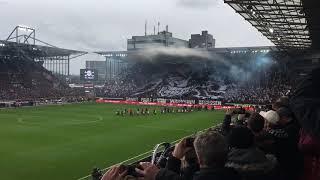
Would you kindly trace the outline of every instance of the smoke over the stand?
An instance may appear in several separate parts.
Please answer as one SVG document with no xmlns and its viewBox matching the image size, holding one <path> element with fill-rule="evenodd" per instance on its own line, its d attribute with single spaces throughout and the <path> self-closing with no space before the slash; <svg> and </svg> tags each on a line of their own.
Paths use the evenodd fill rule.
<svg viewBox="0 0 320 180">
<path fill-rule="evenodd" d="M 202 49 L 180 48 L 173 48 L 164 47 L 160 48 L 151 48 L 138 51 L 138 59 L 144 61 L 148 61 L 159 65 L 159 68 L 161 63 L 166 63 L 171 62 L 182 64 L 186 63 L 187 64 L 191 62 L 195 64 L 190 66 L 193 70 L 193 72 L 200 71 L 198 72 L 204 71 L 200 68 L 207 68 L 205 72 L 209 72 L 211 78 L 216 76 L 213 74 L 226 76 L 235 81 L 240 82 L 247 82 L 256 78 L 259 73 L 263 72 L 269 68 L 273 63 L 272 58 L 266 53 L 258 53 L 236 54 L 232 55 L 227 53 L 218 53 L 213 51 Z M 181 65 L 176 67 L 177 71 L 186 67 Z M 206 64 L 205 67 L 201 65 Z"/>
<path fill-rule="evenodd" d="M 210 59 L 211 56 L 210 55 L 208 51 L 194 49 L 188 48 L 184 48 L 178 47 L 180 48 L 170 47 L 171 48 L 165 47 L 158 47 L 156 48 L 150 48 L 143 50 L 139 52 L 139 55 L 146 58 L 151 59 L 155 58 L 161 55 L 162 56 L 184 57 L 197 57 L 206 59 Z"/>
</svg>

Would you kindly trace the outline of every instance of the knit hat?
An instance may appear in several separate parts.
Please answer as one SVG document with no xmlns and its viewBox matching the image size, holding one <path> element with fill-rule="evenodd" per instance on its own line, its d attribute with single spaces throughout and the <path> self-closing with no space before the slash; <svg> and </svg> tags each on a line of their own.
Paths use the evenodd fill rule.
<svg viewBox="0 0 320 180">
<path fill-rule="evenodd" d="M 280 119 L 280 118 L 277 112 L 272 110 L 270 110 L 266 112 L 265 111 L 261 111 L 259 114 L 268 122 L 272 124 L 277 124 Z"/>
</svg>

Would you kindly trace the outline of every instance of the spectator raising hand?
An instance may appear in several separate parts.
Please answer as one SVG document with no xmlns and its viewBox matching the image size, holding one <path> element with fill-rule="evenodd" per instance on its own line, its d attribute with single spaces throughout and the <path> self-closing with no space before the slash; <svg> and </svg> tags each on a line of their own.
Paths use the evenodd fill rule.
<svg viewBox="0 0 320 180">
<path fill-rule="evenodd" d="M 190 143 L 194 143 L 192 142 L 187 142 L 190 141 L 186 138 L 180 141 L 180 142 L 176 144 L 174 150 L 172 154 L 175 158 L 180 159 L 182 159 L 189 150 L 191 150 L 193 145 Z"/>
<path fill-rule="evenodd" d="M 155 180 L 156 178 L 156 176 L 160 170 L 157 166 L 149 162 L 141 162 L 140 165 L 142 169 L 137 168 L 135 169 L 137 173 L 141 174 L 144 178 L 144 180 Z"/>
</svg>

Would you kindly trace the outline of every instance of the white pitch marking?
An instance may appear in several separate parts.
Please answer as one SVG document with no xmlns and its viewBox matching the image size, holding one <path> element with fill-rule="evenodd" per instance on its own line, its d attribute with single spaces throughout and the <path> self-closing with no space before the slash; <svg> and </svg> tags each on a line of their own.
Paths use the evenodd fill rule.
<svg viewBox="0 0 320 180">
<path fill-rule="evenodd" d="M 151 151 L 148 151 L 144 153 L 138 155 L 132 158 L 128 159 L 124 161 L 102 169 L 102 171 L 104 171 L 111 168 L 112 167 L 116 165 L 120 165 L 130 161 L 139 157 L 141 157 L 151 152 L 153 152 L 153 150 L 149 150 Z M 180 141 L 185 138 L 191 136 L 189 135 L 187 136 L 186 136 L 182 138 L 176 140 L 171 143 L 171 145 L 175 145 L 178 141 Z M 91 175 L 87 175 L 87 176 L 77 179 L 78 180 L 83 180 L 88 178 L 92 176 Z M 211 128 L 208 128 L 201 131 L 197 131 L 199 132 L 202 132 L 207 130 Z M 144 157 L 140 159 L 140 160 L 147 157 L 147 156 Z"/>
</svg>

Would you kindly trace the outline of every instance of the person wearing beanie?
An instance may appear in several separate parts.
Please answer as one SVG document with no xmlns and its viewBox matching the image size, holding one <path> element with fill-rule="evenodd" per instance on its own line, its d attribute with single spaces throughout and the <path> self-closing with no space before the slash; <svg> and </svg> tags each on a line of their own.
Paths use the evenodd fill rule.
<svg viewBox="0 0 320 180">
<path fill-rule="evenodd" d="M 256 147 L 254 141 L 254 135 L 250 129 L 246 127 L 234 127 L 230 132 L 227 138 L 229 145 L 231 149 L 228 154 L 228 158 L 225 166 L 231 168 L 235 169 L 242 177 L 242 179 L 251 180 L 264 180 L 264 179 L 268 180 L 274 178 L 274 173 L 275 169 L 277 162 L 275 157 L 271 155 L 267 155 Z"/>
<path fill-rule="evenodd" d="M 261 111 L 259 114 L 265 119 L 266 123 L 265 122 L 266 127 L 268 127 L 276 125 L 280 119 L 280 118 L 277 112 L 273 110 L 270 110 L 266 112 L 265 111 Z"/>
<path fill-rule="evenodd" d="M 271 110 L 267 112 L 260 112 L 260 115 L 263 116 L 268 125 L 265 127 L 267 132 L 272 139 L 272 143 L 269 147 L 266 152 L 271 153 L 275 155 L 279 163 L 279 173 L 281 174 L 281 178 L 293 180 L 298 179 L 301 174 L 302 166 L 302 156 L 298 148 L 298 137 L 299 127 L 293 119 L 291 111 L 286 107 L 280 107 L 277 111 Z"/>
</svg>

